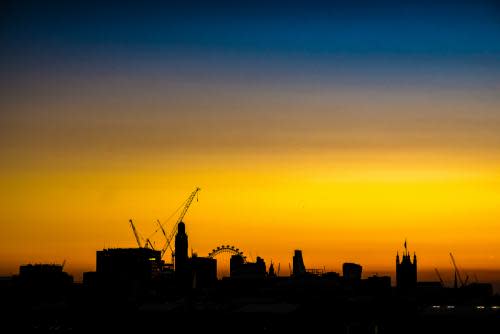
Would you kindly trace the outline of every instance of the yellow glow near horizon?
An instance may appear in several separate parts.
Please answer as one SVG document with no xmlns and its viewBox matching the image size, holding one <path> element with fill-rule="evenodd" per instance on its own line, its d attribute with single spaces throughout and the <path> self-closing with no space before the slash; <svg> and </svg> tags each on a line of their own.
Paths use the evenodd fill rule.
<svg viewBox="0 0 500 334">
<path fill-rule="evenodd" d="M 324 86 L 317 90 L 305 86 L 221 87 L 202 85 L 207 90 L 166 84 L 171 90 L 166 93 L 160 83 L 152 92 L 139 84 L 103 81 L 106 91 L 93 88 L 94 78 L 76 94 L 73 87 L 55 87 L 53 95 L 32 96 L 25 100 L 12 98 L 1 101 L 5 113 L 1 114 L 0 217 L 0 272 L 14 273 L 21 262 L 67 262 L 67 269 L 75 273 L 95 268 L 95 250 L 105 247 L 135 247 L 135 242 L 127 221 L 133 218 L 140 233 L 146 236 L 156 229 L 155 219 L 165 220 L 184 200 L 195 186 L 201 186 L 200 201 L 193 204 L 186 218 L 190 247 L 201 256 L 220 244 L 234 244 L 248 255 L 279 263 L 285 274 L 294 249 L 303 249 L 306 266 L 339 270 L 343 261 L 359 262 L 368 271 L 393 270 L 395 254 L 407 237 L 411 250 L 418 252 L 420 268 L 449 267 L 448 252 L 453 251 L 462 267 L 499 269 L 500 199 L 500 168 L 498 99 L 493 97 L 481 99 L 460 91 L 449 92 L 391 88 L 357 89 Z M 159 233 L 154 240 L 158 246 L 163 241 Z"/>
<path fill-rule="evenodd" d="M 343 261 L 358 261 L 368 270 L 393 270 L 394 254 L 407 236 L 411 250 L 418 251 L 420 268 L 448 266 L 448 251 L 454 251 L 463 267 L 495 269 L 500 267 L 498 236 L 500 212 L 500 174 L 496 162 L 484 163 L 426 153 L 407 155 L 383 153 L 333 154 L 313 152 L 308 154 L 291 154 L 276 156 L 268 153 L 243 155 L 227 154 L 201 156 L 152 162 L 144 155 L 145 164 L 116 159 L 108 169 L 99 165 L 73 168 L 65 166 L 33 170 L 18 170 L 2 176 L 4 187 L 0 193 L 4 223 L 1 243 L 5 261 L 3 270 L 15 271 L 19 262 L 68 261 L 68 268 L 75 270 L 93 270 L 95 250 L 104 247 L 134 247 L 135 243 L 126 221 L 133 217 L 139 230 L 145 236 L 155 229 L 154 221 L 166 219 L 198 184 L 202 189 L 199 202 L 194 203 L 186 219 L 190 247 L 202 256 L 219 244 L 233 244 L 254 257 L 258 255 L 286 267 L 294 248 L 303 249 L 307 266 L 339 270 Z M 156 243 L 161 244 L 161 234 L 156 234 Z"/>
</svg>

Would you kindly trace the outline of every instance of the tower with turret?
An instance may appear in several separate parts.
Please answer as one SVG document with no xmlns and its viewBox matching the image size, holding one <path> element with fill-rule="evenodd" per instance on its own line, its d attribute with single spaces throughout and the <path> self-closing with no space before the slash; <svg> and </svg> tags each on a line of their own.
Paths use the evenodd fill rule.
<svg viewBox="0 0 500 334">
<path fill-rule="evenodd" d="M 413 262 L 407 247 L 407 243 L 405 239 L 404 248 L 405 248 L 401 259 L 400 258 L 399 253 L 397 253 L 396 258 L 396 285 L 399 290 L 411 290 L 416 288 L 417 282 L 417 258 L 415 252 L 413 255 Z"/>
<path fill-rule="evenodd" d="M 190 281 L 190 275 L 188 253 L 188 237 L 186 231 L 185 225 L 182 221 L 178 225 L 178 229 L 175 238 L 175 259 L 174 257 L 175 265 L 175 272 L 178 282 L 182 285 L 188 285 Z"/>
</svg>

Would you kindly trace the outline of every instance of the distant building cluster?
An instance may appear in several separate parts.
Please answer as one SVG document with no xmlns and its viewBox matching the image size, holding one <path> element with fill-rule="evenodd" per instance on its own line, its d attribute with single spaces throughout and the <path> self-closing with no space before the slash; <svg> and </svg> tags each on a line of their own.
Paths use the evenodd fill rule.
<svg viewBox="0 0 500 334">
<path fill-rule="evenodd" d="M 65 265 L 57 264 L 29 264 L 25 265 L 20 265 L 19 274 L 13 277 L 13 283 L 23 297 L 44 300 L 50 300 L 59 299 L 66 295 L 71 290 L 73 283 L 73 277 L 67 273 L 63 271 Z"/>
<path fill-rule="evenodd" d="M 188 252 L 189 243 L 185 223 L 180 222 L 175 237 L 174 263 L 168 265 L 162 258 L 162 252 L 147 247 L 106 249 L 96 251 L 96 271 L 83 273 L 83 286 L 89 290 L 89 294 L 127 297 L 133 299 L 167 293 L 185 293 L 190 290 L 214 288 L 221 284 L 230 284 L 242 287 L 253 282 L 266 282 L 272 284 L 289 280 L 293 282 L 324 282 L 341 289 L 346 289 L 371 294 L 390 294 L 392 290 L 390 277 L 376 275 L 362 279 L 363 268 L 360 264 L 347 262 L 342 265 L 342 275 L 320 269 L 308 269 L 304 262 L 302 250 L 294 250 L 289 277 L 279 276 L 272 262 L 268 269 L 263 258 L 257 257 L 255 262 L 249 262 L 240 250 L 232 246 L 223 246 L 215 248 L 208 257 L 193 256 L 189 257 Z M 19 275 L 15 276 L 13 281 L 27 293 L 41 297 L 45 294 L 56 296 L 62 295 L 73 285 L 73 278 L 63 270 L 63 265 L 49 264 L 21 265 Z M 417 282 L 417 257 L 415 252 L 412 257 L 407 249 L 405 240 L 405 249 L 401 256 L 397 253 L 395 270 L 396 274 L 395 292 L 402 295 L 414 294 L 418 291 L 429 293 L 442 292 L 444 288 L 442 282 Z M 230 260 L 229 277 L 225 277 L 222 281 L 217 279 L 217 261 L 214 254 L 225 251 L 232 253 Z M 491 284 L 471 283 L 467 285 L 468 294 L 492 295 Z"/>
<path fill-rule="evenodd" d="M 51 302 L 58 303 L 78 314 L 83 309 L 89 310 L 100 307 L 99 312 L 108 312 L 108 305 L 113 305 L 112 309 L 121 310 L 125 307 L 139 315 L 151 315 L 156 319 L 159 313 L 169 315 L 174 319 L 187 312 L 207 312 L 210 318 L 216 315 L 257 314 L 267 327 L 269 314 L 290 314 L 290 321 L 303 318 L 296 314 L 320 314 L 320 320 L 329 319 L 326 313 L 338 315 L 348 329 L 354 328 L 360 324 L 371 333 L 387 325 L 386 312 L 401 313 L 402 319 L 408 315 L 403 312 L 409 308 L 423 314 L 448 316 L 464 305 L 469 306 L 468 313 L 486 309 L 498 316 L 500 309 L 497 302 L 500 298 L 493 296 L 492 285 L 485 283 L 466 283 L 467 279 L 462 280 L 457 270 L 456 278 L 462 282 L 449 289 L 440 282 L 418 282 L 417 277 L 417 257 L 415 252 L 412 257 L 406 247 L 401 257 L 397 252 L 395 265 L 396 277 L 395 286 L 391 286 L 391 277 L 374 275 L 364 278 L 361 264 L 349 262 L 343 263 L 341 273 L 306 267 L 302 250 L 296 249 L 291 255 L 290 276 L 280 276 L 280 266 L 276 269 L 272 262 L 267 266 L 263 257 L 256 257 L 255 262 L 248 261 L 241 250 L 233 246 L 225 245 L 216 248 L 206 257 L 188 254 L 189 242 L 185 224 L 180 221 L 175 236 L 173 263 L 164 263 L 162 251 L 146 247 L 105 249 L 96 251 L 96 271 L 83 273 L 83 284 L 74 283 L 72 277 L 64 271 L 64 265 L 50 264 L 34 264 L 22 265 L 18 274 L 13 277 L 9 284 L 0 282 L 0 290 L 8 290 L 9 303 L 21 303 L 36 308 Z M 230 253 L 229 276 L 218 280 L 216 254 Z M 237 317 L 229 317 L 236 322 Z"/>
</svg>

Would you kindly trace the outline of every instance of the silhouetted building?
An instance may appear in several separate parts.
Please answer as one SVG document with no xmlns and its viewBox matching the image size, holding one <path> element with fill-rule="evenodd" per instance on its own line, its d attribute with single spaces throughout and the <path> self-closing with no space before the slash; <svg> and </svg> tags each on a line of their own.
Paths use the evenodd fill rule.
<svg viewBox="0 0 500 334">
<path fill-rule="evenodd" d="M 14 282 L 20 289 L 25 296 L 46 299 L 58 298 L 67 293 L 73 282 L 73 277 L 67 273 L 63 271 L 63 265 L 53 264 L 29 264 L 27 265 L 21 265 L 19 271 L 19 275 L 14 277 Z"/>
<path fill-rule="evenodd" d="M 271 277 L 275 277 L 277 276 L 274 268 L 274 264 L 271 262 L 269 269 L 269 271 L 268 276 Z"/>
<path fill-rule="evenodd" d="M 88 273 L 84 274 L 84 285 L 89 286 L 97 287 L 108 293 L 117 293 L 121 294 L 125 297 L 133 297 L 144 294 L 151 284 L 153 279 L 158 278 L 162 267 L 161 252 L 146 248 L 118 248 L 116 249 L 106 249 L 96 252 L 96 274 Z"/>
<path fill-rule="evenodd" d="M 335 272 L 326 272 L 322 274 L 322 277 L 331 281 L 335 281 L 338 282 L 340 281 L 340 277 L 339 273 Z"/>
<path fill-rule="evenodd" d="M 234 277 L 238 275 L 238 273 L 241 268 L 245 263 L 245 259 L 240 255 L 239 254 L 231 256 L 230 261 L 230 277 Z"/>
<path fill-rule="evenodd" d="M 261 258 L 257 256 L 256 262 L 246 262 L 242 256 L 238 254 L 231 257 L 230 264 L 230 278 L 256 279 L 260 279 L 265 278 L 267 274 L 266 269 L 265 261 Z"/>
<path fill-rule="evenodd" d="M 96 252 L 96 273 L 88 272 L 84 273 L 83 280 L 84 286 L 98 292 L 98 295 L 106 298 L 110 297 L 116 299 L 136 299 L 147 295 L 151 293 L 154 284 L 160 277 L 163 266 L 163 262 L 161 259 L 161 252 L 147 248 L 119 248 L 115 249 L 106 249 Z"/>
<path fill-rule="evenodd" d="M 192 271 L 192 288 L 204 288 L 213 286 L 217 281 L 217 260 L 212 258 L 206 257 L 200 257 L 194 256 L 190 259 L 190 263 Z"/>
<path fill-rule="evenodd" d="M 351 282 L 358 282 L 361 280 L 362 272 L 362 266 L 358 264 L 352 263 L 344 263 L 342 268 L 343 270 L 343 276 L 344 280 Z"/>
<path fill-rule="evenodd" d="M 294 251 L 293 262 L 293 276 L 300 276 L 306 274 L 306 270 L 303 259 L 301 250 L 296 250 Z"/>
<path fill-rule="evenodd" d="M 406 241 L 405 244 L 405 250 L 402 257 L 401 262 L 398 253 L 396 259 L 396 285 L 398 289 L 403 290 L 408 290 L 415 289 L 417 285 L 417 259 L 415 253 L 413 257 L 413 263 L 411 260 L 410 255 L 406 247 Z"/>
<path fill-rule="evenodd" d="M 367 278 L 367 279 L 363 281 L 365 286 L 370 293 L 379 294 L 389 294 L 391 290 L 391 277 L 389 276 L 382 276 L 374 275 Z"/>
<path fill-rule="evenodd" d="M 438 281 L 419 281 L 421 282 L 417 282 L 417 288 L 422 289 L 442 289 L 443 287 L 442 283 Z"/>
<path fill-rule="evenodd" d="M 97 272 L 93 271 L 89 272 L 83 272 L 83 286 L 90 289 L 96 289 L 99 285 L 99 281 Z"/>
<path fill-rule="evenodd" d="M 468 296 L 474 296 L 475 298 L 482 297 L 489 297 L 493 295 L 493 288 L 492 284 L 488 283 L 470 283 L 462 288 L 464 294 Z"/>
<path fill-rule="evenodd" d="M 185 224 L 181 221 L 178 226 L 178 230 L 175 239 L 175 272 L 178 282 L 182 284 L 181 282 L 188 283 L 190 280 L 190 273 L 188 259 L 188 237 L 186 233 Z"/>
<path fill-rule="evenodd" d="M 148 281 L 159 276 L 162 267 L 161 252 L 146 248 L 118 248 L 116 249 L 106 249 L 96 252 L 96 271 L 99 276 L 103 276 L 116 280 L 131 280 Z"/>
</svg>

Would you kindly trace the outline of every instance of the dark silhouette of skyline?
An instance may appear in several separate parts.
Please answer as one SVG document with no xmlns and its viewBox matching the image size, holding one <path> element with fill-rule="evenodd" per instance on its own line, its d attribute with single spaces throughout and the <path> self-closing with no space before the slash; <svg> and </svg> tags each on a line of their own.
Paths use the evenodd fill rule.
<svg viewBox="0 0 500 334">
<path fill-rule="evenodd" d="M 2 283 L 1 290 L 5 296 L 2 313 L 9 315 L 8 327 L 31 332 L 40 330 L 49 332 L 55 326 L 63 330 L 85 331 L 106 328 L 112 330 L 136 328 L 159 330 L 162 324 L 148 321 L 152 317 L 174 322 L 169 328 L 177 330 L 214 330 L 224 325 L 235 326 L 242 332 L 278 332 L 295 329 L 331 329 L 336 333 L 399 333 L 403 327 L 406 333 L 428 332 L 437 333 L 445 329 L 494 330 L 500 328 L 500 295 L 494 295 L 490 283 L 471 283 L 448 289 L 440 281 L 424 282 L 417 281 L 416 253 L 411 257 L 406 245 L 401 259 L 396 255 L 396 285 L 392 286 L 390 277 L 374 275 L 362 278 L 363 265 L 347 262 L 342 265 L 342 274 L 307 268 L 301 250 L 295 249 L 292 254 L 293 268 L 290 276 L 277 276 L 272 262 L 267 269 L 265 259 L 257 257 L 255 262 L 248 261 L 241 251 L 231 246 L 218 247 L 208 257 L 188 256 L 188 239 L 185 222 L 179 222 L 175 237 L 174 265 L 164 262 L 161 251 L 145 247 L 96 250 L 96 272 L 85 272 L 83 283 L 74 283 L 72 277 L 63 271 L 63 265 L 21 265 L 19 274 Z M 225 251 L 231 251 L 229 276 L 217 280 L 217 260 L 213 255 Z M 253 323 L 243 328 L 237 327 L 249 320 Z M 21 325 L 13 320 L 27 318 Z M 128 319 L 121 318 L 119 314 L 128 314 Z M 413 327 L 406 327 L 410 321 Z"/>
<path fill-rule="evenodd" d="M 276 333 L 500 333 L 500 223 L 500 93 L 500 16 L 498 0 L 414 1 L 209 1 L 63 1 L 5 0 L 0 4 L 0 152 L 1 272 L 17 273 L 0 279 L 0 330 L 4 333 Z M 106 247 L 125 240 L 121 228 L 129 214 L 147 222 L 152 212 L 174 211 L 154 221 L 154 232 L 129 220 L 135 247 Z M 186 215 L 199 196 L 197 186 L 174 212 L 177 195 L 195 179 L 210 188 L 209 196 Z M 216 242 L 219 246 L 203 257 L 194 250 L 210 250 Z M 475 270 L 493 270 L 488 278 Z M 411 253 L 406 242 L 403 236 L 410 235 Z M 429 277 L 422 270 L 434 270 Z"/>
</svg>

